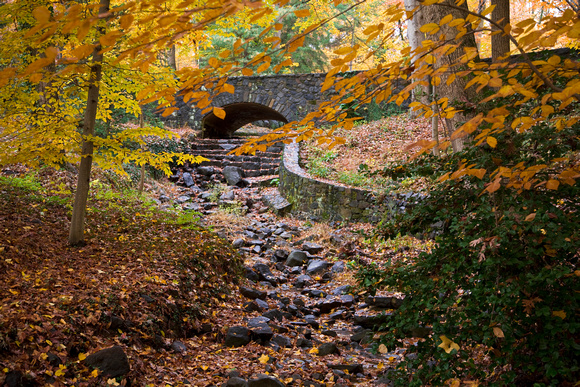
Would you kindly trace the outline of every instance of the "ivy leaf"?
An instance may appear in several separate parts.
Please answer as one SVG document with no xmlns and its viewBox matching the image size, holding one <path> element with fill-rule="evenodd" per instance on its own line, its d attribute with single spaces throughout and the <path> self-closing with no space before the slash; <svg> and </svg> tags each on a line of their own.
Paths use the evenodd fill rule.
<svg viewBox="0 0 580 387">
<path fill-rule="evenodd" d="M 560 318 L 563 320 L 567 317 L 566 312 L 562 310 L 558 310 L 560 311 L 554 311 L 553 310 L 552 315 Z"/>
</svg>

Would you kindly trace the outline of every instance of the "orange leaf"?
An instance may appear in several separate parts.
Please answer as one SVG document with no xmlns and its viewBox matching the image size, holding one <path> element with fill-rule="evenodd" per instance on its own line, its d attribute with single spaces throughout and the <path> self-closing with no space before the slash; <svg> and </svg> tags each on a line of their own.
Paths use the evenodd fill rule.
<svg viewBox="0 0 580 387">
<path fill-rule="evenodd" d="M 300 9 L 302 10 L 298 10 L 294 11 L 295 16 L 299 18 L 307 17 L 310 16 L 310 10 L 308 9 Z"/>
<path fill-rule="evenodd" d="M 213 107 L 213 114 L 219 118 L 223 120 L 224 118 L 225 120 L 226 112 L 221 108 L 217 107 Z"/>
<path fill-rule="evenodd" d="M 558 180 L 557 180 L 552 179 L 548 180 L 546 184 L 546 188 L 552 190 L 557 190 L 560 184 Z"/>
</svg>

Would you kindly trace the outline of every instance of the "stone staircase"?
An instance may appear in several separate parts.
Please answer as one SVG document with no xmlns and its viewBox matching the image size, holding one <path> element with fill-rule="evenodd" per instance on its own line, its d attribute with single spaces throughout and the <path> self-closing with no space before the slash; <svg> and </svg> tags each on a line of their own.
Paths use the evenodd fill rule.
<svg viewBox="0 0 580 387">
<path fill-rule="evenodd" d="M 201 163 L 200 166 L 210 166 L 222 169 L 227 166 L 234 166 L 239 167 L 244 171 L 244 176 L 249 178 L 263 176 L 273 175 L 278 174 L 278 168 L 280 163 L 283 146 L 281 143 L 268 147 L 265 152 L 258 152 L 254 155 L 227 155 L 230 151 L 238 147 L 247 140 L 243 138 L 231 138 L 229 139 L 196 139 L 190 141 L 191 154 L 202 156 L 209 160 Z"/>
</svg>

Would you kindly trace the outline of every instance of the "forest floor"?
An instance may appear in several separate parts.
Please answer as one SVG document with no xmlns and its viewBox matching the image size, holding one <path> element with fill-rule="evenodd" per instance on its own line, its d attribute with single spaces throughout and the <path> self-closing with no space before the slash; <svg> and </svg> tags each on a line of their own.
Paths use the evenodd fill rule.
<svg viewBox="0 0 580 387">
<path fill-rule="evenodd" d="M 4 169 L 0 177 L 0 352 L 0 382 L 12 386 L 55 385 L 123 385 L 174 386 L 179 385 L 208 386 L 233 385 L 242 379 L 257 385 L 318 386 L 371 386 L 389 383 L 386 371 L 404 355 L 404 347 L 390 352 L 372 342 L 373 333 L 365 325 L 365 317 L 394 312 L 389 300 L 403 296 L 387 292 L 381 300 L 388 300 L 389 306 L 375 304 L 357 285 L 354 265 L 387 259 L 408 259 L 429 248 L 429 243 L 406 237 L 385 241 L 368 237 L 369 225 L 331 225 L 288 217 L 279 218 L 257 206 L 247 214 L 218 210 L 200 220 L 194 213 L 175 210 L 161 211 L 154 198 L 125 189 L 106 173 L 100 172 L 92 184 L 86 227 L 86 246 L 69 247 L 67 237 L 74 182 L 72 173 L 47 169 L 32 171 L 14 167 Z M 87 361 L 99 350 L 117 345 L 124 349 L 130 368 L 117 375 L 95 370 Z M 292 268 L 285 259 L 292 250 L 306 251 L 310 261 L 324 261 L 325 270 L 309 272 L 307 267 Z M 249 343 L 231 346 L 231 326 L 247 334 Z M 172 184 L 155 182 L 149 186 L 150 193 L 174 192 Z M 392 140 L 393 153 L 403 145 Z M 263 325 L 266 312 L 271 321 Z M 273 258 L 279 249 L 283 257 Z"/>
</svg>

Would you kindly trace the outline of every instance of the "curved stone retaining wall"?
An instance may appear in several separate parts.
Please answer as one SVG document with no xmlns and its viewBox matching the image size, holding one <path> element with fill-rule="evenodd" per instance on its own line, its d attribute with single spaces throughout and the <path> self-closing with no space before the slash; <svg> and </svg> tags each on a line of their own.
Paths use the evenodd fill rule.
<svg viewBox="0 0 580 387">
<path fill-rule="evenodd" d="M 414 193 L 379 195 L 373 191 L 331 184 L 309 177 L 299 165 L 299 147 L 297 143 L 286 145 L 279 173 L 280 180 L 279 191 L 292 205 L 292 212 L 306 212 L 328 220 L 341 221 L 358 221 L 376 223 L 385 218 L 389 218 L 411 206 L 422 198 L 421 194 Z"/>
</svg>

